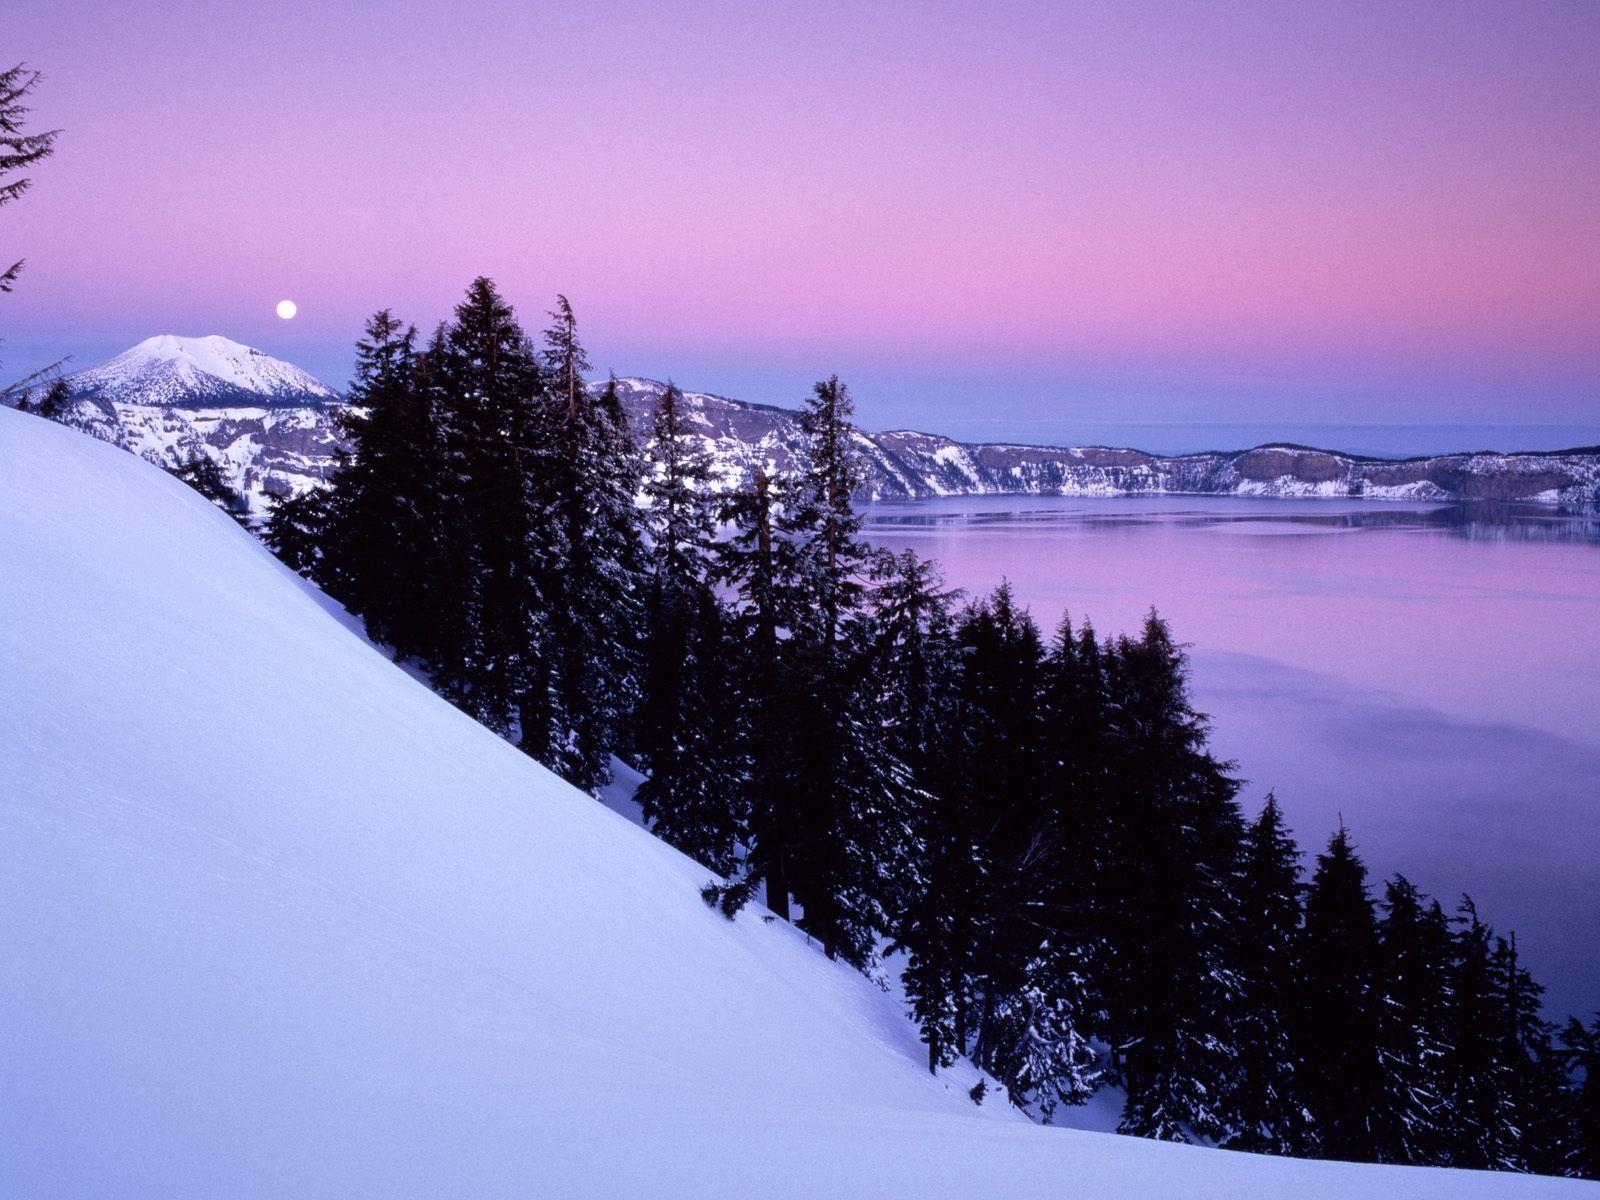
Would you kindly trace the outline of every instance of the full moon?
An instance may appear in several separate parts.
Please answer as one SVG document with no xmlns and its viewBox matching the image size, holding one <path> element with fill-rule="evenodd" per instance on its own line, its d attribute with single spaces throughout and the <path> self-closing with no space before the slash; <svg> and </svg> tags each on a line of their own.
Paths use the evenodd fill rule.
<svg viewBox="0 0 1600 1200">
<path fill-rule="evenodd" d="M 291 300 L 285 299 L 278 302 L 276 306 L 276 312 L 279 317 L 285 320 L 293 319 L 297 312 L 297 305 Z"/>
</svg>

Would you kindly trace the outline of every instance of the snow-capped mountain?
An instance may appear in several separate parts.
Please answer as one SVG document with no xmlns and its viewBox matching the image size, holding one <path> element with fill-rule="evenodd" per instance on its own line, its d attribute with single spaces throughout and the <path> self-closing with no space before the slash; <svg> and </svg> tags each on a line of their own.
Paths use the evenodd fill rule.
<svg viewBox="0 0 1600 1200">
<path fill-rule="evenodd" d="M 859 445 L 868 465 L 867 497 L 881 500 L 981 494 L 1121 495 L 1170 493 L 1412 500 L 1531 500 L 1592 506 L 1600 496 L 1600 449 L 1516 454 L 1458 454 L 1395 461 L 1289 445 L 1172 456 L 1104 446 L 1056 447 L 1001 443 L 965 443 L 922 431 L 862 432 Z M 337 393 L 297 367 L 222 337 L 184 338 L 165 335 L 147 340 L 104 364 L 67 377 L 71 403 L 56 418 L 165 466 L 179 466 L 201 453 L 216 460 L 229 483 L 246 497 L 255 516 L 265 514 L 269 494 L 298 494 L 326 479 L 335 463 Z M 721 487 L 734 486 L 757 467 L 780 472 L 794 467 L 803 441 L 797 413 L 789 409 L 687 390 L 684 401 Z M 645 431 L 665 383 L 632 376 L 617 383 L 636 430 Z"/>
<path fill-rule="evenodd" d="M 338 393 L 298 367 L 253 348 L 216 335 L 193 338 L 165 334 L 149 338 L 100 365 L 73 374 L 68 380 L 75 396 L 107 402 L 167 408 L 204 409 L 246 406 L 262 407 L 319 405 L 337 401 Z"/>
<path fill-rule="evenodd" d="M 340 400 L 338 393 L 295 365 L 217 335 L 195 338 L 162 335 L 149 338 L 105 363 L 67 376 L 69 403 L 55 418 L 165 467 L 180 467 L 201 454 L 217 461 L 228 484 L 245 497 L 256 517 L 264 514 L 269 494 L 298 494 L 328 477 L 337 443 L 332 419 Z"/>
<path fill-rule="evenodd" d="M 324 599 L 197 494 L 138 461 L 36 418 L 0 410 L 0 671 L 8 719 L 0 723 L 0 1096 L 0 1195 L 7 1197 L 552 1197 L 883 1197 L 1237 1197 L 1241 1200 L 1489 1200 L 1593 1195 L 1593 1186 L 1566 1179 L 1274 1158 L 1034 1125 L 997 1098 L 974 1104 L 975 1069 L 960 1064 L 935 1076 L 898 999 L 751 906 L 730 922 L 699 898 L 707 870 L 582 794 L 444 701 L 377 651 Z"/>
</svg>

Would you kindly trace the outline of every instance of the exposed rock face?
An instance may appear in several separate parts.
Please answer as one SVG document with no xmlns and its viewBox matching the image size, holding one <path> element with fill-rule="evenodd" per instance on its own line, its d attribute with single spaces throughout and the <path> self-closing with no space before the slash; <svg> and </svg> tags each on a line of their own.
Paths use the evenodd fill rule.
<svg viewBox="0 0 1600 1200">
<path fill-rule="evenodd" d="M 333 421 L 337 403 L 296 406 L 217 408 L 169 408 L 87 398 L 75 400 L 57 419 L 162 466 L 175 469 L 201 455 L 216 459 L 226 482 L 248 500 L 253 516 L 265 516 L 269 496 L 298 494 L 326 480 L 332 470 L 337 444 Z"/>
<path fill-rule="evenodd" d="M 1241 478 L 1254 482 L 1265 482 L 1286 477 L 1304 483 L 1319 484 L 1343 478 L 1348 472 L 1349 464 L 1331 454 L 1299 452 L 1276 448 L 1258 448 L 1240 455 L 1233 463 Z"/>
</svg>

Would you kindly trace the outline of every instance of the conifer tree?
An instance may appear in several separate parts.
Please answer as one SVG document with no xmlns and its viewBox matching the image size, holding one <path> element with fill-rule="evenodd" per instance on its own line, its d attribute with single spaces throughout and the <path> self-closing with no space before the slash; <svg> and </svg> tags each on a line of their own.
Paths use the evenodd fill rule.
<svg viewBox="0 0 1600 1200">
<path fill-rule="evenodd" d="M 930 1072 L 950 1065 L 968 1049 L 975 1006 L 974 952 L 985 868 L 958 789 L 943 785 L 926 793 L 917 807 L 915 834 L 921 853 L 918 875 L 901 915 L 894 944 L 909 955 L 901 976 L 913 1017 L 927 1046 Z"/>
<path fill-rule="evenodd" d="M 785 646 L 799 606 L 798 559 L 783 516 L 788 484 L 757 468 L 746 483 L 722 499 L 720 518 L 728 527 L 728 534 L 717 546 L 716 577 L 733 591 L 730 624 L 738 649 L 734 662 L 738 690 L 748 699 L 740 736 L 749 765 L 746 828 L 747 850 L 739 879 L 724 888 L 708 889 L 708 896 L 732 916 L 758 887 L 764 886 L 768 908 L 781 919 L 790 919 L 792 858 L 801 788 L 795 745 L 795 731 L 807 715 L 801 710 L 808 699 L 796 685 Z"/>
<path fill-rule="evenodd" d="M 680 390 L 669 383 L 654 412 L 649 472 L 643 487 L 649 501 L 650 571 L 645 595 L 640 702 L 633 729 L 636 754 L 649 776 L 635 795 L 655 833 L 724 875 L 732 872 L 734 843 L 742 827 L 743 812 L 733 675 L 723 613 L 712 584 L 715 524 L 712 497 L 708 489 L 709 459 L 695 444 Z"/>
<path fill-rule="evenodd" d="M 548 689 L 548 622 L 552 598 L 540 589 L 551 566 L 531 493 L 534 465 L 536 408 L 545 388 L 536 355 L 515 314 L 489 279 L 480 276 L 431 344 L 423 367 L 428 407 L 438 423 L 439 451 L 435 536 L 438 549 L 436 614 L 428 657 L 436 686 L 463 709 L 502 735 L 520 731 L 522 744 L 548 765 L 554 760 L 549 746 L 530 732 L 530 713 L 542 718 Z"/>
<path fill-rule="evenodd" d="M 313 488 L 297 496 L 290 493 L 269 496 L 269 515 L 262 532 L 262 539 L 283 563 L 301 575 L 314 580 L 321 577 L 324 549 L 328 541 L 329 510 L 335 494 L 331 489 Z"/>
<path fill-rule="evenodd" d="M 936 565 L 908 550 L 897 555 L 880 550 L 871 561 L 869 656 L 863 666 L 870 672 L 876 693 L 874 702 L 893 753 L 905 764 L 918 788 L 928 788 L 936 782 L 937 763 L 949 723 L 949 694 L 954 685 L 955 645 L 950 603 L 960 593 L 943 588 Z"/>
<path fill-rule="evenodd" d="M 1105 659 L 1091 624 L 1086 621 L 1075 633 L 1069 616 L 1064 615 L 1045 660 L 1043 697 L 1045 797 L 1065 836 L 1061 883 L 1074 894 L 1074 905 L 1088 905 L 1104 863 L 1109 817 L 1110 734 Z M 1084 912 L 1073 918 L 1081 924 L 1093 922 L 1092 914 Z"/>
<path fill-rule="evenodd" d="M 789 883 L 804 908 L 803 925 L 829 955 L 859 964 L 871 956 L 878 930 L 886 928 L 889 900 L 904 873 L 912 788 L 905 766 L 891 754 L 874 722 L 870 688 L 854 666 L 869 652 L 860 612 L 869 552 L 859 537 L 861 522 L 854 500 L 865 479 L 849 391 L 835 376 L 818 383 L 801 414 L 805 456 L 784 526 L 795 553 L 797 603 L 784 652 L 787 682 L 801 708 L 789 747 L 796 776 L 788 847 Z"/>
<path fill-rule="evenodd" d="M 642 462 L 613 379 L 596 395 L 583 379 L 589 365 L 567 297 L 559 296 L 539 355 L 547 385 L 537 409 L 537 459 L 534 487 L 539 586 L 547 629 L 546 683 L 533 720 L 523 719 L 523 740 L 532 753 L 581 788 L 592 790 L 610 779 L 610 756 L 622 746 L 626 718 L 636 703 L 639 684 L 638 645 L 645 585 L 642 517 L 635 503 L 642 481 Z"/>
<path fill-rule="evenodd" d="M 53 154 L 58 131 L 24 133 L 30 109 L 26 102 L 40 78 L 39 72 L 28 69 L 24 63 L 0 71 L 0 208 L 19 199 L 31 186 L 31 177 L 20 174 Z M 25 262 L 18 260 L 0 269 L 0 293 L 11 292 Z"/>
<path fill-rule="evenodd" d="M 1449 1120 L 1449 1158 L 1452 1165 L 1482 1169 L 1497 1169 L 1511 1165 L 1517 1136 L 1503 1044 L 1504 1015 L 1495 959 L 1493 930 L 1481 920 L 1471 897 L 1463 897 L 1457 916 L 1452 967 L 1449 1052 L 1445 1062 Z"/>
<path fill-rule="evenodd" d="M 1102 1083 L 1101 1057 L 1091 1043 L 1091 1033 L 1100 1027 L 1099 998 L 1093 979 L 1096 965 L 1091 944 L 1065 938 L 1059 947 L 1047 934 L 1023 965 L 1018 983 L 997 994 L 985 1015 L 988 1068 L 1004 1083 L 1014 1103 L 1035 1108 L 1047 1122 L 1061 1104 L 1081 1104 Z"/>
<path fill-rule="evenodd" d="M 1564 1164 L 1568 1172 L 1580 1178 L 1600 1181 L 1600 1013 L 1596 1013 L 1591 1025 L 1586 1027 L 1575 1018 L 1570 1018 L 1560 1038 L 1566 1054 L 1566 1064 L 1577 1075 L 1570 1098 L 1569 1144 Z"/>
<path fill-rule="evenodd" d="M 1239 1059 L 1230 1099 L 1231 1123 L 1237 1130 L 1227 1144 L 1235 1148 L 1288 1155 L 1304 1142 L 1308 1120 L 1300 1095 L 1295 1038 L 1295 1022 L 1300 993 L 1298 963 L 1302 914 L 1300 852 L 1284 822 L 1275 795 L 1269 792 L 1258 817 L 1246 830 L 1239 880 L 1239 929 L 1238 934 L 1239 1020 L 1235 1030 Z"/>
<path fill-rule="evenodd" d="M 1541 1000 L 1544 990 L 1521 963 L 1514 934 L 1507 938 L 1496 938 L 1492 962 L 1495 990 L 1500 1011 L 1499 1054 L 1505 1085 L 1504 1103 L 1508 1122 L 1508 1139 L 1499 1165 L 1506 1169 L 1543 1174 L 1561 1172 L 1571 1139 L 1564 1109 L 1568 1084 L 1560 1057 L 1554 1046 L 1555 1028 L 1543 1018 Z"/>
<path fill-rule="evenodd" d="M 907 550 L 899 555 L 882 552 L 874 559 L 871 594 L 871 649 L 865 666 L 873 682 L 873 699 L 890 752 L 905 765 L 915 796 L 910 839 L 916 855 L 915 870 L 904 880 L 905 890 L 894 905 L 895 947 L 909 954 L 901 979 L 927 1049 L 930 1071 L 949 1065 L 965 1050 L 967 1019 L 972 1008 L 971 979 L 972 918 L 979 874 L 974 842 L 956 786 L 964 735 L 954 707 L 955 640 L 949 606 L 954 593 L 943 590 L 934 565 Z"/>
<path fill-rule="evenodd" d="M 1445 1137 L 1448 1120 L 1443 1075 L 1449 1036 L 1446 1020 L 1449 1002 L 1450 935 L 1447 921 L 1437 901 L 1424 903 L 1426 899 L 1405 877 L 1397 874 L 1385 886 L 1378 969 L 1377 1052 L 1380 1073 L 1371 1122 L 1374 1134 L 1371 1156 L 1375 1161 L 1406 1164 L 1436 1164 L 1449 1161 Z"/>
<path fill-rule="evenodd" d="M 203 452 L 197 454 L 183 465 L 169 472 L 177 477 L 240 523 L 247 523 L 248 506 L 244 498 L 228 484 L 215 460 Z"/>
<path fill-rule="evenodd" d="M 64 377 L 58 377 L 51 382 L 33 411 L 38 415 L 51 420 L 60 420 L 66 413 L 71 403 L 70 389 Z"/>
<path fill-rule="evenodd" d="M 1109 734 L 1115 801 L 1096 907 L 1108 941 L 1106 982 L 1115 1066 L 1128 1093 L 1122 1131 L 1173 1140 L 1224 1136 L 1228 1130 L 1226 1098 L 1238 1055 L 1231 1035 L 1236 1022 L 1239 984 L 1232 951 L 1237 915 L 1233 888 L 1242 829 L 1230 764 L 1216 760 L 1207 749 L 1207 720 L 1189 702 L 1186 661 L 1163 621 L 1152 612 L 1139 639 L 1120 638 L 1110 662 Z"/>
<path fill-rule="evenodd" d="M 433 605 L 441 586 L 436 503 L 442 447 L 422 359 L 415 346 L 416 332 L 384 309 L 369 319 L 357 348 L 355 375 L 339 423 L 342 446 L 331 487 L 319 583 L 364 619 L 370 637 L 393 646 L 398 656 L 429 656 L 433 648 Z"/>
<path fill-rule="evenodd" d="M 1043 799 L 1043 645 L 1033 618 L 1017 604 L 1009 584 L 1003 582 L 992 595 L 966 609 L 957 628 L 961 662 L 958 704 L 963 736 L 963 756 L 952 775 L 981 866 L 974 903 L 972 965 L 978 1009 L 972 1021 L 974 1059 L 985 1069 L 998 1072 L 1002 1045 L 1015 1037 L 1002 1030 L 996 1015 L 1007 1000 L 1025 988 L 1028 969 L 1048 939 L 1052 924 L 1047 897 L 1061 841 Z"/>
<path fill-rule="evenodd" d="M 1373 1124 L 1382 1078 L 1377 1045 L 1380 999 L 1377 986 L 1379 932 L 1364 865 L 1342 825 L 1318 860 L 1306 898 L 1301 968 L 1304 998 L 1299 1041 L 1303 1058 L 1303 1094 L 1315 1124 L 1315 1150 L 1320 1157 L 1370 1161 L 1378 1139 Z"/>
<path fill-rule="evenodd" d="M 957 628 L 959 663 L 953 721 L 959 753 L 943 770 L 947 821 L 959 834 L 969 860 L 944 872 L 955 883 L 946 906 L 963 935 L 957 960 L 966 975 L 958 1037 L 979 1065 L 1003 1081 L 1011 1100 L 1048 1118 L 1058 1105 L 1082 1102 L 1099 1084 L 1103 1069 L 1092 1042 L 1105 1023 L 1099 979 L 1101 950 L 1082 891 L 1079 854 L 1089 837 L 1052 757 L 1062 749 L 1049 739 L 1061 714 L 1053 691 L 1066 667 L 1048 663 L 1037 628 L 1004 582 L 994 594 L 965 611 Z"/>
</svg>

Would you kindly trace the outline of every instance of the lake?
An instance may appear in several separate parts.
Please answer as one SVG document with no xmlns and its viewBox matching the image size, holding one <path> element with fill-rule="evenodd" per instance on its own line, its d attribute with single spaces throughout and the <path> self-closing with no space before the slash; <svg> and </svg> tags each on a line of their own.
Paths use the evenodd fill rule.
<svg viewBox="0 0 1600 1200">
<path fill-rule="evenodd" d="M 874 543 L 936 559 L 948 584 L 977 596 L 1005 577 L 1049 635 L 1065 609 L 1103 634 L 1135 630 L 1152 605 L 1190 645 L 1194 698 L 1214 718 L 1213 744 L 1247 782 L 1240 798 L 1251 815 L 1268 789 L 1275 791 L 1310 861 L 1343 818 L 1359 845 L 1376 885 L 1398 869 L 1453 910 L 1460 893 L 1471 893 L 1485 919 L 1502 932 L 1514 931 L 1555 1015 L 1600 1010 L 1600 515 L 1565 514 L 1535 506 L 1474 506 L 1245 499 L 1231 497 L 1083 498 L 1011 496 L 875 504 L 868 508 L 866 534 Z"/>
</svg>

